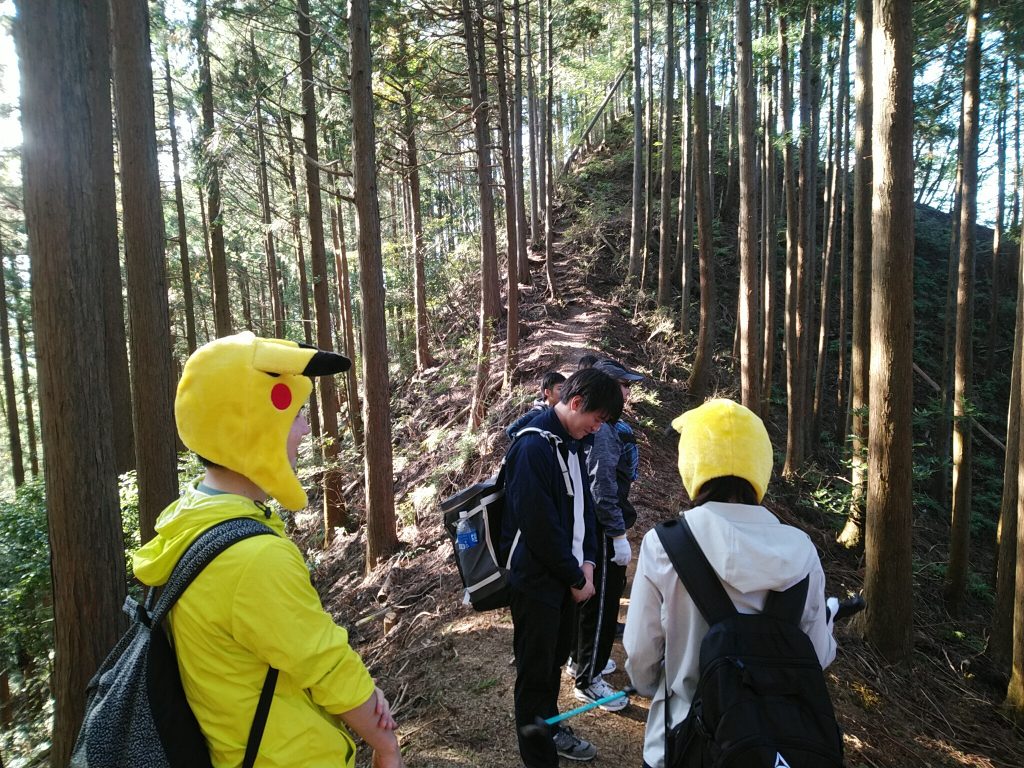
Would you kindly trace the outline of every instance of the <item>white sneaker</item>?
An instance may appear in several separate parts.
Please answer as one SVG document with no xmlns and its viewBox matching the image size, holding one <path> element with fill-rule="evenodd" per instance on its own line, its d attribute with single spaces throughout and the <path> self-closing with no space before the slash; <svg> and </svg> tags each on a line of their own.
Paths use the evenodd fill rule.
<svg viewBox="0 0 1024 768">
<path fill-rule="evenodd" d="M 593 680 L 591 684 L 584 688 L 574 688 L 574 695 L 579 700 L 591 703 L 622 692 L 617 691 L 599 676 Z M 630 705 L 628 697 L 624 694 L 619 698 L 598 705 L 600 709 L 610 712 L 618 712 Z"/>
</svg>

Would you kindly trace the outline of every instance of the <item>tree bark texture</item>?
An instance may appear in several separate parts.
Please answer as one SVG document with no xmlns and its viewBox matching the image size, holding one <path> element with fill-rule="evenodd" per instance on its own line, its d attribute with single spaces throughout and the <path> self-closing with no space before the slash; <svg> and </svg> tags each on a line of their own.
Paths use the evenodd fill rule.
<svg viewBox="0 0 1024 768">
<path fill-rule="evenodd" d="M 971 498 L 972 443 L 970 405 L 972 400 L 973 352 L 972 342 L 974 275 L 976 240 L 978 165 L 978 147 L 980 131 L 981 0 L 972 0 L 968 17 L 963 92 L 963 143 L 957 296 L 956 334 L 954 361 L 953 434 L 953 496 L 949 561 L 944 588 L 944 597 L 948 607 L 954 615 L 959 611 L 966 589 L 969 561 Z"/>
<path fill-rule="evenodd" d="M 117 470 L 120 474 L 135 467 L 131 393 L 119 244 L 118 240 L 113 147 L 113 119 L 110 95 L 111 73 L 109 4 L 101 0 L 91 0 L 84 4 L 88 29 L 89 63 L 88 82 L 90 109 L 96 117 L 91 122 L 92 131 L 97 237 L 101 237 L 100 252 L 103 259 L 103 332 L 107 339 L 105 364 L 109 380 L 110 400 L 113 411 L 114 442 Z"/>
<path fill-rule="evenodd" d="M 631 285 L 636 285 L 640 276 L 645 234 L 644 229 L 644 143 L 643 120 L 643 86 L 641 75 L 640 59 L 642 50 L 640 39 L 640 0 L 633 0 L 632 6 L 633 70 L 633 162 L 632 207 L 630 247 L 626 281 Z M 698 29 L 698 37 L 702 34 Z"/>
<path fill-rule="evenodd" d="M 132 398 L 135 421 L 135 439 L 140 531 L 143 544 L 154 536 L 157 515 L 178 496 L 177 462 L 174 415 L 173 369 L 170 344 L 171 339 L 164 251 L 164 223 L 158 165 L 148 6 L 141 3 L 115 2 L 111 3 L 114 38 L 114 68 L 122 206 L 130 334 Z"/>
<path fill-rule="evenodd" d="M 362 320 L 365 443 L 364 448 L 364 476 L 366 491 L 367 546 L 367 569 L 372 567 L 396 550 L 398 543 L 395 523 L 387 344 L 384 314 L 384 288 L 380 234 L 380 218 L 377 186 L 369 7 L 368 0 L 352 0 L 350 5 L 349 28 L 351 51 L 351 85 L 354 188 L 358 229 L 358 246 L 360 265 L 360 288 L 363 305 Z"/>
<path fill-rule="evenodd" d="M 165 54 L 164 58 L 165 78 L 165 90 L 167 102 L 169 135 L 171 146 L 178 245 L 182 279 L 182 297 L 184 308 L 186 331 L 186 342 L 189 355 L 196 350 L 197 340 L 192 280 L 181 176 L 173 90 L 169 60 Z"/>
<path fill-rule="evenodd" d="M 889 660 L 903 660 L 912 651 L 913 599 L 911 558 L 912 498 L 912 407 L 913 303 L 906 299 L 913 293 L 914 233 L 906 223 L 913 220 L 913 38 L 911 0 L 874 0 L 872 48 L 874 108 L 873 117 L 873 231 L 871 297 L 871 346 L 869 435 L 868 510 L 865 537 L 865 594 L 868 605 L 864 622 L 866 638 Z"/>
<path fill-rule="evenodd" d="M 10 452 L 11 474 L 16 488 L 24 484 L 25 476 L 17 399 L 17 388 L 14 377 L 9 323 L 10 315 L 7 299 L 7 278 L 3 268 L 4 261 L 2 244 L 0 244 L 0 359 L 2 363 L 6 418 Z"/>
<path fill-rule="evenodd" d="M 989 642 L 989 654 L 996 666 L 1005 672 L 1011 668 L 1013 651 L 1013 626 L 1015 607 L 1015 581 L 1018 529 L 1018 502 L 1020 491 L 1018 484 L 1018 469 L 1021 464 L 1020 450 L 1022 355 L 1024 348 L 1024 245 L 1019 252 L 1015 333 L 1013 345 L 1011 376 L 1000 513 L 997 531 L 997 571 L 992 630 Z"/>
<path fill-rule="evenodd" d="M 758 256 L 758 191 L 756 161 L 756 139 L 754 127 L 756 107 L 753 77 L 752 32 L 750 0 L 735 0 L 737 86 L 739 202 L 738 239 L 740 267 L 739 323 L 741 359 L 741 393 L 742 403 L 756 413 L 761 407 L 761 379 L 760 310 Z"/>
<path fill-rule="evenodd" d="M 694 101 L 695 183 L 700 279 L 700 314 L 696 353 L 687 386 L 690 395 L 698 402 L 703 400 L 706 393 L 711 354 L 711 330 L 714 326 L 714 283 L 712 241 L 709 150 L 708 139 L 707 68 L 707 23 L 708 5 L 706 0 L 696 0 L 694 62 Z"/>
<path fill-rule="evenodd" d="M 331 329 L 329 290 L 320 178 L 316 99 L 314 85 L 310 19 L 307 0 L 297 0 L 297 17 L 300 60 L 299 64 L 302 80 L 303 125 L 308 221 L 314 304 L 316 315 L 316 344 L 321 349 L 329 351 L 334 348 Z M 341 492 L 341 477 L 333 465 L 339 455 L 338 406 L 336 382 L 332 376 L 320 376 L 318 380 L 320 397 L 323 456 L 328 467 L 324 475 L 324 499 L 325 547 L 332 541 L 334 528 L 347 527 L 344 501 Z"/>
<path fill-rule="evenodd" d="M 230 335 L 232 331 L 229 284 L 221 205 L 220 172 L 220 161 L 213 150 L 215 127 L 213 91 L 209 44 L 209 21 L 206 0 L 197 0 L 194 34 L 198 49 L 199 75 L 199 94 L 201 102 L 202 123 L 200 133 L 204 153 L 208 224 L 210 233 L 215 330 L 218 337 Z"/>
<path fill-rule="evenodd" d="M 661 184 L 658 279 L 657 301 L 658 307 L 668 307 L 671 301 L 671 251 L 672 247 L 671 204 L 673 153 L 672 148 L 673 137 L 674 99 L 675 51 L 678 47 L 674 26 L 674 0 L 666 0 L 665 21 L 665 32 L 666 38 L 663 77 L 662 104 Z"/>
<path fill-rule="evenodd" d="M 872 211 L 872 124 L 873 120 L 871 55 L 873 0 L 856 0 L 855 21 L 855 54 L 856 58 L 853 208 L 851 362 L 850 400 L 851 424 L 851 500 L 849 518 L 838 539 L 839 543 L 849 548 L 859 547 L 863 539 L 867 464 L 869 369 L 871 339 Z"/>
<path fill-rule="evenodd" d="M 93 120 L 105 118 L 94 110 L 87 81 L 90 65 L 109 74 L 109 66 L 97 60 L 107 55 L 105 46 L 88 50 L 89 16 L 95 9 L 76 3 L 18 0 L 15 35 L 20 61 L 25 213 L 32 275 L 32 294 L 46 479 L 46 491 L 54 605 L 54 662 L 51 684 L 55 705 L 50 764 L 56 768 L 66 767 L 84 708 L 86 684 L 117 639 L 123 626 L 120 611 L 125 592 L 124 550 L 119 508 L 109 380 L 102 365 L 110 339 L 102 333 L 81 333 L 81 329 L 103 329 L 105 266 L 114 256 L 99 229 L 109 221 L 96 210 L 100 199 L 112 203 L 112 197 L 99 197 Z"/>
</svg>

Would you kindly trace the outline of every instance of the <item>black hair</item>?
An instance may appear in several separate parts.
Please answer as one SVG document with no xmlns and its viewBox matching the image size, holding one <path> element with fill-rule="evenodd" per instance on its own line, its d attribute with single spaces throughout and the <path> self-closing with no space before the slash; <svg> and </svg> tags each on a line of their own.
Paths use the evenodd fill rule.
<svg viewBox="0 0 1024 768">
<path fill-rule="evenodd" d="M 703 483 L 693 501 L 694 506 L 699 506 L 710 501 L 751 505 L 757 505 L 758 501 L 756 492 L 751 484 L 746 480 L 737 476 L 730 475 L 712 478 Z"/>
<path fill-rule="evenodd" d="M 197 453 L 196 452 L 196 457 L 205 468 L 216 468 L 214 469 L 222 468 L 222 466 L 208 459 Z"/>
<path fill-rule="evenodd" d="M 566 405 L 576 396 L 582 396 L 582 410 L 586 412 L 599 411 L 605 413 L 605 422 L 614 423 L 621 415 L 624 405 L 621 389 L 617 381 L 600 370 L 588 368 L 574 372 L 564 383 L 561 392 L 561 402 Z"/>
<path fill-rule="evenodd" d="M 577 370 L 582 370 L 592 368 L 599 359 L 598 356 L 591 354 L 585 354 L 579 359 Z"/>
<path fill-rule="evenodd" d="M 548 371 L 543 376 L 541 382 L 541 389 L 542 395 L 545 390 L 550 390 L 559 384 L 565 382 L 566 378 L 564 375 L 557 371 Z"/>
</svg>

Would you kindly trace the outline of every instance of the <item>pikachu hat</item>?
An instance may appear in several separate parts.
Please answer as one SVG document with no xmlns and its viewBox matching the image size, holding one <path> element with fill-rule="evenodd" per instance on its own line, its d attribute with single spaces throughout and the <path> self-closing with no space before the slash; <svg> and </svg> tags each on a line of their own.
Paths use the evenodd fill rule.
<svg viewBox="0 0 1024 768">
<path fill-rule="evenodd" d="M 773 461 L 773 451 L 767 431 L 761 419 L 747 408 L 729 399 L 721 398 L 710 400 L 676 418 L 671 424 L 679 434 L 678 467 L 683 484 L 691 499 L 697 497 L 704 482 L 718 477 L 735 476 L 747 480 L 754 489 L 758 502 L 764 497 L 771 474 Z"/>
<path fill-rule="evenodd" d="M 176 391 L 175 416 L 178 432 L 185 446 L 210 462 L 242 474 L 288 509 L 297 510 L 305 506 L 308 500 L 287 456 L 287 439 L 295 418 L 313 390 L 311 377 L 338 373 L 348 369 L 352 362 L 342 355 L 296 344 L 290 341 L 260 338 L 246 332 L 214 340 L 196 350 L 186 363 Z"/>
</svg>

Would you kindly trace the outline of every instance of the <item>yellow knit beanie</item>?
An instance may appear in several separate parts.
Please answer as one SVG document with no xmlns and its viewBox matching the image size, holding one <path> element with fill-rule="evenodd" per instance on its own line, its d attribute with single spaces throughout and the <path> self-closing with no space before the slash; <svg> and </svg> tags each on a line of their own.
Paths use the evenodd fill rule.
<svg viewBox="0 0 1024 768">
<path fill-rule="evenodd" d="M 175 416 L 178 432 L 185 446 L 209 461 L 245 476 L 289 510 L 298 510 L 305 506 L 307 498 L 287 456 L 287 439 L 295 418 L 313 390 L 310 376 L 346 371 L 351 362 L 342 355 L 322 351 L 284 340 L 259 338 L 248 332 L 217 339 L 196 350 L 186 362 L 176 393 Z"/>
<path fill-rule="evenodd" d="M 747 408 L 729 399 L 720 398 L 710 400 L 698 407 L 682 414 L 672 422 L 673 429 L 680 433 L 678 467 L 683 484 L 691 498 L 695 498 L 706 481 L 722 476 L 735 476 L 747 480 L 753 488 L 759 502 L 764 497 L 771 474 L 773 459 L 773 451 L 767 431 L 761 419 Z"/>
</svg>

